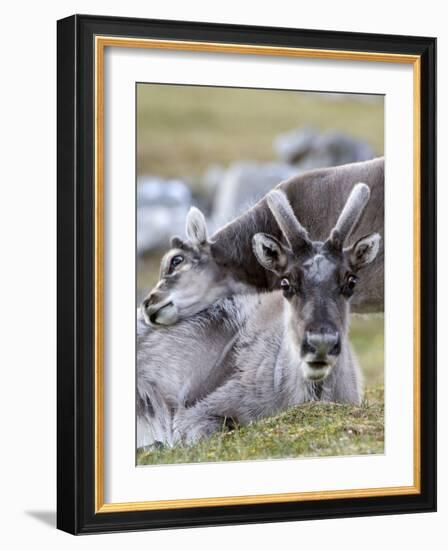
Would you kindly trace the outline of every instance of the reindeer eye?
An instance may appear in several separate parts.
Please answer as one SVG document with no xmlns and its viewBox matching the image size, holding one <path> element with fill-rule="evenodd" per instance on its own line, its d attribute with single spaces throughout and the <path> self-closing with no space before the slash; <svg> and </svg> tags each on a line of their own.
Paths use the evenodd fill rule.
<svg viewBox="0 0 448 550">
<path fill-rule="evenodd" d="M 355 287 L 358 280 L 358 278 L 354 275 L 349 275 L 347 279 L 347 287 L 351 290 L 353 290 Z"/>
<path fill-rule="evenodd" d="M 181 255 L 175 255 L 171 260 L 171 264 L 170 262 L 171 267 L 175 267 L 184 261 L 184 257 Z"/>
<path fill-rule="evenodd" d="M 348 297 L 352 296 L 355 287 L 358 280 L 358 279 L 359 278 L 352 274 L 349 274 L 346 278 L 345 282 L 343 285 L 341 290 L 344 295 Z"/>
<path fill-rule="evenodd" d="M 280 288 L 284 291 L 288 291 L 290 288 L 290 283 L 288 279 L 287 278 L 283 278 L 280 283 Z"/>
</svg>

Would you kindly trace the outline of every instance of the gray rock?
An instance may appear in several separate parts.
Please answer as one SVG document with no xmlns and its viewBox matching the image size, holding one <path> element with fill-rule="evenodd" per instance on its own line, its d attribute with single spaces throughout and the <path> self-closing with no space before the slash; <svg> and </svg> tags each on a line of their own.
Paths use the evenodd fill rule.
<svg viewBox="0 0 448 550">
<path fill-rule="evenodd" d="M 355 139 L 337 131 L 329 131 L 316 137 L 313 144 L 308 153 L 297 166 L 301 170 L 309 170 L 317 168 L 321 168 L 368 160 L 374 158 L 375 154 L 372 148 L 366 143 L 360 140 Z"/>
<path fill-rule="evenodd" d="M 314 129 L 308 127 L 304 127 L 284 133 L 275 138 L 273 146 L 279 158 L 286 163 L 294 163 L 300 160 L 309 153 L 318 135 Z"/>
<path fill-rule="evenodd" d="M 174 234 L 184 234 L 185 219 L 192 200 L 191 191 L 185 183 L 179 180 L 167 180 L 155 177 L 148 177 L 139 181 L 137 188 L 137 253 L 142 254 L 148 251 L 167 248 L 170 237 Z"/>
<path fill-rule="evenodd" d="M 374 151 L 368 144 L 338 131 L 329 131 L 319 135 L 312 128 L 301 128 L 278 136 L 274 141 L 274 149 L 281 160 L 290 163 L 295 164 L 300 171 L 339 165 L 366 160 L 375 157 Z"/>
</svg>

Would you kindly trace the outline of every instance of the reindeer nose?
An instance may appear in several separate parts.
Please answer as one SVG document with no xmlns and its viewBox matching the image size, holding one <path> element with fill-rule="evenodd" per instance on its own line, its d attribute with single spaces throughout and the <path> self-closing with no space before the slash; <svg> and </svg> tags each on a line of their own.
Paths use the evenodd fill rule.
<svg viewBox="0 0 448 550">
<path fill-rule="evenodd" d="M 311 353 L 315 355 L 317 360 L 324 359 L 329 355 L 338 355 L 340 352 L 340 340 L 339 333 L 335 332 L 313 332 L 307 331 L 306 334 L 304 344 L 304 353 Z"/>
</svg>

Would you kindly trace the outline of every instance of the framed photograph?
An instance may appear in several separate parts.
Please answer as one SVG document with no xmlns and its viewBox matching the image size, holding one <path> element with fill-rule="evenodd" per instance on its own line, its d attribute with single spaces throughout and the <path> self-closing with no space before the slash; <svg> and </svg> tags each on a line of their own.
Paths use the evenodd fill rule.
<svg viewBox="0 0 448 550">
<path fill-rule="evenodd" d="M 436 507 L 436 253 L 435 100 L 436 40 L 431 38 L 74 15 L 58 22 L 58 528 L 73 534 L 434 511 Z"/>
</svg>

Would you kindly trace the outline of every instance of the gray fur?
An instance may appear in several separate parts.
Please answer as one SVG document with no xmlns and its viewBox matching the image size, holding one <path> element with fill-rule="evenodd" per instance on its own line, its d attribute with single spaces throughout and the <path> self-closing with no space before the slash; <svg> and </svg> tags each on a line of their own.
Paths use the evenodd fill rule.
<svg viewBox="0 0 448 550">
<path fill-rule="evenodd" d="M 328 376 L 321 383 L 306 379 L 301 364 L 300 354 L 289 333 L 289 316 L 288 305 L 279 291 L 266 294 L 239 297 L 241 307 L 250 312 L 239 332 L 231 353 L 225 359 L 232 364 L 228 371 L 232 373 L 222 385 L 191 407 L 180 407 L 174 418 L 174 442 L 191 444 L 209 436 L 223 427 L 227 418 L 241 425 L 246 425 L 263 417 L 274 415 L 304 402 L 317 400 L 359 404 L 362 396 L 362 381 L 359 368 L 352 354 L 347 340 L 342 348 L 339 359 Z"/>
<path fill-rule="evenodd" d="M 169 445 L 173 445 L 172 424 L 173 415 L 181 407 L 190 406 L 222 384 L 223 380 L 230 375 L 231 365 L 224 360 L 234 338 L 244 322 L 244 309 L 237 299 L 230 298 L 219 301 L 205 311 L 167 328 L 154 329 L 147 324 L 140 310 L 137 311 L 137 383 L 136 387 L 137 417 L 137 448 L 151 446 L 158 442 Z"/>
</svg>

